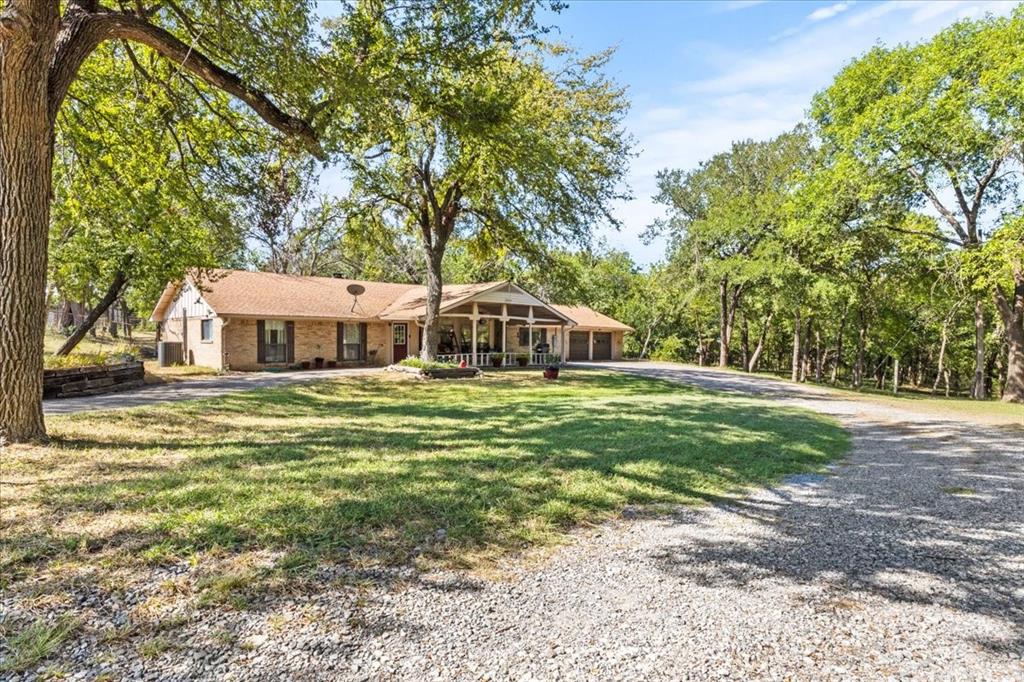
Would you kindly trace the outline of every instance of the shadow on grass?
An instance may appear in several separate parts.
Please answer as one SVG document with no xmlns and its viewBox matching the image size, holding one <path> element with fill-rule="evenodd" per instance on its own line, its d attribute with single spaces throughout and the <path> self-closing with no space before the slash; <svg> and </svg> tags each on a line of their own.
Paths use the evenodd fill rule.
<svg viewBox="0 0 1024 682">
<path fill-rule="evenodd" d="M 497 555 L 555 539 L 567 526 L 608 517 L 626 505 L 678 505 L 711 500 L 797 472 L 816 470 L 846 449 L 847 435 L 832 422 L 804 411 L 772 407 L 745 399 L 701 392 L 666 382 L 605 373 L 570 371 L 563 381 L 542 383 L 526 375 L 453 383 L 409 383 L 365 379 L 254 392 L 115 414 L 67 417 L 52 428 L 62 438 L 50 448 L 58 457 L 90 462 L 73 479 L 40 485 L 35 499 L 56 521 L 75 515 L 122 515 L 146 520 L 116 533 L 79 538 L 59 537 L 43 555 L 58 556 L 68 546 L 126 550 L 154 560 L 212 548 L 286 550 L 328 560 L 368 559 L 381 564 L 399 564 L 424 551 L 457 566 L 472 556 Z M 14 527 L 5 542 L 47 545 Z"/>
</svg>

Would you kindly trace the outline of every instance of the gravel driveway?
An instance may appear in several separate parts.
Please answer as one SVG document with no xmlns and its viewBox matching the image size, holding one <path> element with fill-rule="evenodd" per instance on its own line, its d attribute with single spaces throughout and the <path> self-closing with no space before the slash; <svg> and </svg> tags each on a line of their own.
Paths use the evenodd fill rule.
<svg viewBox="0 0 1024 682">
<path fill-rule="evenodd" d="M 271 372 L 236 372 L 221 376 L 194 379 L 155 385 L 149 385 L 131 391 L 73 398 L 53 399 L 42 402 L 44 414 L 62 414 L 136 407 L 160 403 L 215 397 L 237 392 L 350 376 L 357 376 L 381 372 L 382 368 L 340 368 L 318 370 Z"/>
<path fill-rule="evenodd" d="M 836 415 L 854 434 L 852 454 L 825 476 L 799 476 L 784 486 L 740 501 L 683 512 L 671 518 L 644 518 L 628 512 L 621 521 L 586 531 L 538 566 L 511 566 L 500 580 L 473 579 L 457 572 L 423 576 L 410 571 L 384 576 L 326 576 L 317 589 L 270 602 L 265 609 L 211 614 L 195 625 L 194 647 L 150 661 L 125 662 L 111 649 L 111 670 L 158 678 L 260 679 L 628 680 L 645 679 L 1024 679 L 1024 431 L 902 414 L 897 410 L 760 378 L 669 365 L 621 363 L 615 369 L 725 390 L 739 391 Z M 233 631 L 242 646 L 217 646 L 212 632 Z M 374 578 L 367 587 L 352 589 L 358 577 Z"/>
</svg>

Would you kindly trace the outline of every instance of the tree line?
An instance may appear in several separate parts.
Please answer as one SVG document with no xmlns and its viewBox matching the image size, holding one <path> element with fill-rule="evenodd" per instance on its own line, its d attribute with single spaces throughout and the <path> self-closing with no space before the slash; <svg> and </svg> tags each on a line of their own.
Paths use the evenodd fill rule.
<svg viewBox="0 0 1024 682">
<path fill-rule="evenodd" d="M 766 141 L 741 141 L 691 169 L 666 169 L 659 174 L 657 200 L 665 209 L 664 217 L 649 228 L 648 237 L 668 237 L 667 257 L 640 281 L 640 287 L 671 293 L 654 330 L 654 356 L 787 374 L 794 380 L 926 389 L 937 393 L 1024 402 L 1024 224 L 1020 191 L 1024 142 L 1024 12 L 1019 7 L 1010 17 L 959 22 L 919 45 L 875 48 L 846 66 L 810 104 L 808 120 L 792 131 Z M 634 338 L 636 352 L 643 353 L 648 331 Z"/>
</svg>

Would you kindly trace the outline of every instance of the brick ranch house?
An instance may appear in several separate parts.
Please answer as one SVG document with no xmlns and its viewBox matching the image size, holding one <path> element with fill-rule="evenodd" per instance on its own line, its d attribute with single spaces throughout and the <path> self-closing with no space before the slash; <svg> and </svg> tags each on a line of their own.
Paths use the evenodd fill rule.
<svg viewBox="0 0 1024 682">
<path fill-rule="evenodd" d="M 421 285 L 376 282 L 219 269 L 166 286 L 150 318 L 159 324 L 158 339 L 181 343 L 184 362 L 219 369 L 253 370 L 288 366 L 306 361 L 344 366 L 387 365 L 420 352 L 427 288 Z M 441 307 L 441 338 L 438 350 L 439 360 L 489 366 L 496 357 L 509 366 L 525 355 L 530 364 L 539 365 L 566 359 L 573 361 L 621 359 L 624 334 L 633 330 L 628 326 L 587 307 L 558 305 L 545 302 L 509 281 L 444 286 Z"/>
</svg>

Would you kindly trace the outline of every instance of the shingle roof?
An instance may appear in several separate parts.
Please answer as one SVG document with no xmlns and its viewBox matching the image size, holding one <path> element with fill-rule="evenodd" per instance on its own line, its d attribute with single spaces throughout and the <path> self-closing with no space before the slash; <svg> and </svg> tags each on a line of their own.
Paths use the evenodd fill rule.
<svg viewBox="0 0 1024 682">
<path fill-rule="evenodd" d="M 403 293 L 390 305 L 382 312 L 381 317 L 387 319 L 408 319 L 425 315 L 427 291 L 426 287 L 420 286 Z M 452 284 L 444 285 L 442 289 L 441 310 L 457 305 L 463 301 L 467 300 L 478 294 L 500 286 L 503 282 L 483 282 L 471 284 Z"/>
<path fill-rule="evenodd" d="M 588 307 L 582 306 L 572 306 L 553 304 L 551 306 L 577 323 L 575 329 L 592 329 L 633 331 L 633 328 Z"/>
<path fill-rule="evenodd" d="M 368 319 L 378 317 L 383 310 L 405 292 L 424 287 L 414 284 L 403 284 L 234 270 L 216 270 L 204 275 L 197 283 L 205 301 L 220 316 L 244 316 L 278 318 Z M 362 285 L 366 290 L 356 298 L 346 290 L 350 284 Z M 159 319 L 162 312 L 159 303 L 153 319 Z"/>
<path fill-rule="evenodd" d="M 193 280 L 200 289 L 204 300 L 220 317 L 241 316 L 267 318 L 370 319 L 414 319 L 425 314 L 426 287 L 416 284 L 404 284 L 235 270 L 212 270 Z M 630 327 L 587 307 L 550 304 L 552 308 L 577 324 L 577 328 L 632 331 Z M 442 309 L 453 306 L 499 286 L 505 282 L 485 282 L 481 283 L 443 286 Z M 153 320 L 160 321 L 177 293 L 181 283 L 172 283 L 167 285 L 152 315 Z M 362 285 L 364 292 L 355 297 L 347 291 L 350 284 Z"/>
</svg>

